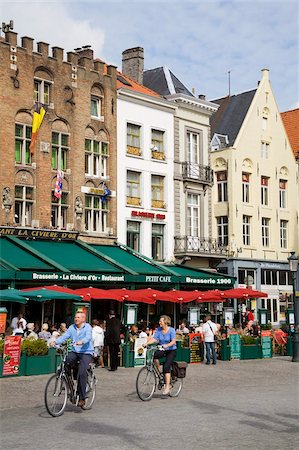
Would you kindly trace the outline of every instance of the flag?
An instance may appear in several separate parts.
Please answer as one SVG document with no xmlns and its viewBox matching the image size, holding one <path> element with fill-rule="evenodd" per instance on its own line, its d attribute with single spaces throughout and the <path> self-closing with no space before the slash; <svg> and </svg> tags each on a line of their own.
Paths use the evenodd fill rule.
<svg viewBox="0 0 299 450">
<path fill-rule="evenodd" d="M 107 196 L 111 195 L 111 191 L 108 188 L 104 182 L 102 184 L 103 192 L 103 193 L 104 194 L 100 195 L 100 197 L 102 204 L 106 204 L 105 203 L 107 199 Z"/>
<path fill-rule="evenodd" d="M 39 103 L 35 103 L 35 109 L 33 114 L 32 129 L 32 133 L 30 146 L 30 150 L 31 156 L 34 152 L 34 148 L 36 143 L 37 137 L 38 132 L 41 125 L 46 112 L 46 109 L 45 109 L 43 104 Z"/>
<path fill-rule="evenodd" d="M 60 170 L 58 170 L 57 173 L 56 183 L 54 192 L 54 196 L 59 199 L 61 198 L 62 194 L 63 180 L 64 176 L 64 172 Z"/>
</svg>

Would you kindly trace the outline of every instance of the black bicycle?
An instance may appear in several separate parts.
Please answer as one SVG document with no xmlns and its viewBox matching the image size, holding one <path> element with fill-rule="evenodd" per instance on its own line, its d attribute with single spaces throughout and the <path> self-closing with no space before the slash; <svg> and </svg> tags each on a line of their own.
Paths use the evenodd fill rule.
<svg viewBox="0 0 299 450">
<path fill-rule="evenodd" d="M 61 359 L 61 363 L 57 370 L 56 374 L 51 376 L 48 381 L 45 388 L 44 397 L 46 408 L 49 414 L 55 417 L 61 416 L 65 409 L 68 398 L 72 404 L 78 406 L 79 397 L 77 391 L 77 387 L 78 383 L 74 374 L 74 370 L 66 370 L 66 358 L 68 351 L 67 346 L 63 346 L 58 349 Z M 90 363 L 88 371 L 88 375 L 86 387 L 86 393 L 85 404 L 82 409 L 87 410 L 91 409 L 96 397 L 96 390 L 97 380 L 94 371 L 95 363 Z"/>
<path fill-rule="evenodd" d="M 137 376 L 136 383 L 136 390 L 139 397 L 142 401 L 148 401 L 152 398 L 154 393 L 157 388 L 161 390 L 165 385 L 164 375 L 154 363 L 154 355 L 155 351 L 162 348 L 159 346 L 152 346 L 147 349 L 146 361 L 146 365 L 141 368 Z M 176 397 L 180 394 L 183 384 L 182 378 L 178 378 L 172 366 L 171 371 L 171 379 L 169 397 Z"/>
</svg>

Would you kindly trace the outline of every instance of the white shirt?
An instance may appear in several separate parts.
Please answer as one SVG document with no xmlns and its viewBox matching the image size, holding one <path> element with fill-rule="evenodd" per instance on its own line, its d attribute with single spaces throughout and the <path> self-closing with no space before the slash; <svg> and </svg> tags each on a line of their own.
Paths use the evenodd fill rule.
<svg viewBox="0 0 299 450">
<path fill-rule="evenodd" d="M 104 332 L 103 328 L 97 325 L 95 325 L 92 329 L 92 333 L 93 343 L 94 347 L 100 347 L 104 346 Z"/>
<path fill-rule="evenodd" d="M 216 333 L 217 329 L 217 327 L 215 323 L 210 320 L 208 320 L 203 326 L 204 341 L 207 342 L 214 342 L 214 334 Z"/>
<path fill-rule="evenodd" d="M 14 318 L 13 318 L 11 323 L 11 327 L 13 330 L 13 335 L 15 335 L 15 333 L 24 333 L 25 329 L 26 329 L 27 323 L 25 319 L 23 318 L 19 319 L 16 317 Z M 19 326 L 18 324 L 19 322 Z"/>
<path fill-rule="evenodd" d="M 139 335 L 139 338 L 147 338 L 147 334 L 143 331 L 141 331 Z"/>
</svg>

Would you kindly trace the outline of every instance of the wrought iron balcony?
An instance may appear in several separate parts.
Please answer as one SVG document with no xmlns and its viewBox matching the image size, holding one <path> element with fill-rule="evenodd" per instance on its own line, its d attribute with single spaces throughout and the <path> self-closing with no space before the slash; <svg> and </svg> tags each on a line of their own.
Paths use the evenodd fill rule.
<svg viewBox="0 0 299 450">
<path fill-rule="evenodd" d="M 213 170 L 209 167 L 211 166 L 206 166 L 195 163 L 186 162 L 182 162 L 182 175 L 184 180 L 191 180 L 196 181 L 207 184 L 211 186 L 213 185 Z"/>
<path fill-rule="evenodd" d="M 226 256 L 228 255 L 229 247 L 217 239 L 213 238 L 202 238 L 194 236 L 175 236 L 175 244 L 174 253 L 177 255 L 189 254 L 194 255 L 196 254 L 208 256 L 209 255 L 213 256 L 217 256 L 221 255 Z"/>
</svg>

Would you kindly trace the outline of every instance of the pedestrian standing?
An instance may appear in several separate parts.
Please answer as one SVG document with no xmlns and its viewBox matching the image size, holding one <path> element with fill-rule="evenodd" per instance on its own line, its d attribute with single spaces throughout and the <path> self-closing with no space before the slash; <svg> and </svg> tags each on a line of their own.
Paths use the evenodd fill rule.
<svg viewBox="0 0 299 450">
<path fill-rule="evenodd" d="M 120 321 L 115 315 L 115 313 L 112 309 L 109 313 L 109 318 L 106 323 L 105 344 L 109 347 L 110 361 L 110 371 L 116 371 L 118 367 L 118 356 L 120 341 Z"/>
<path fill-rule="evenodd" d="M 27 322 L 24 318 L 22 313 L 19 313 L 18 316 L 13 318 L 11 323 L 11 327 L 13 331 L 12 334 L 16 336 L 22 336 L 23 338 L 26 329 L 27 323 Z"/>
<path fill-rule="evenodd" d="M 205 319 L 206 321 L 203 326 L 204 342 L 205 342 L 206 352 L 206 358 L 207 360 L 205 364 L 210 365 L 211 356 L 211 352 L 212 354 L 213 365 L 216 365 L 216 360 L 215 339 L 215 334 L 217 334 L 217 325 L 213 322 L 211 320 L 211 316 L 207 315 Z"/>
</svg>

